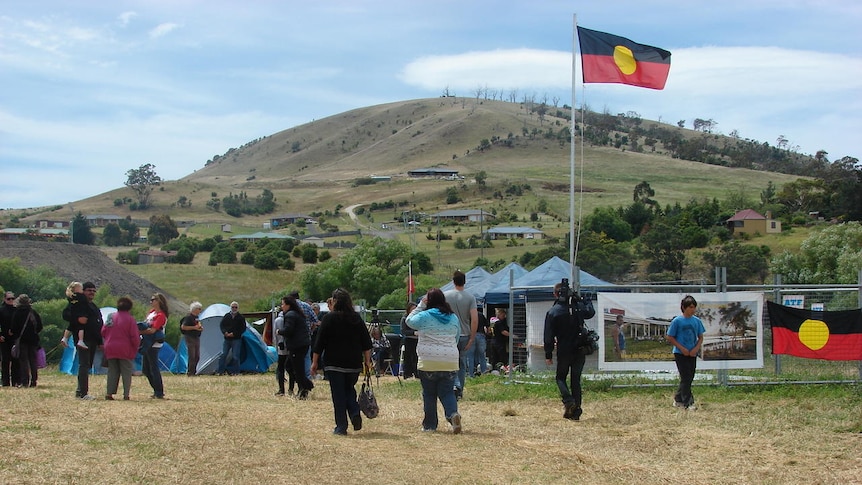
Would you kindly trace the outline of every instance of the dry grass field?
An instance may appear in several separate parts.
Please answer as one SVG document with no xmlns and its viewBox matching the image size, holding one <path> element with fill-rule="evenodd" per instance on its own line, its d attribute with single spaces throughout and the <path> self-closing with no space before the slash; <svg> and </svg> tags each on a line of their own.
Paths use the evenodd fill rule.
<svg viewBox="0 0 862 485">
<path fill-rule="evenodd" d="M 332 435 L 333 421 L 327 382 L 319 381 L 308 402 L 274 396 L 274 374 L 215 377 L 165 376 L 168 400 L 151 400 L 146 378 L 134 377 L 131 401 L 74 400 L 75 378 L 47 368 L 35 389 L 2 389 L 0 483 L 318 483 L 323 484 L 386 483 L 517 484 L 576 483 L 764 483 L 769 484 L 862 483 L 862 400 L 858 386 L 816 386 L 735 388 L 695 387 L 700 409 L 690 412 L 671 407 L 669 388 L 613 389 L 593 383 L 586 384 L 583 418 L 578 422 L 564 420 L 554 386 L 546 377 L 533 377 L 533 383 L 507 383 L 504 377 L 486 376 L 469 381 L 459 408 L 464 418 L 464 434 L 420 432 L 421 400 L 418 382 L 414 378 L 400 386 L 393 377 L 383 377 L 378 384 L 381 415 L 347 437 Z M 92 395 L 103 396 L 104 376 L 91 377 Z"/>
</svg>

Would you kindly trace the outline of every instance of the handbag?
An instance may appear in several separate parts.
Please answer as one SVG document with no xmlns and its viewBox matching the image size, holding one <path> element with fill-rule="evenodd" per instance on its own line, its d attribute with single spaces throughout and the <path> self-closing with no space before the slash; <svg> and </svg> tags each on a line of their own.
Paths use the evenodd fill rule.
<svg viewBox="0 0 862 485">
<path fill-rule="evenodd" d="M 12 358 L 16 359 L 20 358 L 20 342 L 25 330 L 27 325 L 32 317 L 32 313 L 28 313 L 28 316 L 22 328 L 21 333 L 16 339 L 11 349 L 11 354 Z"/>
<path fill-rule="evenodd" d="M 47 367 L 47 362 L 46 353 L 44 348 L 40 346 L 36 352 L 36 362 L 37 368 L 42 369 Z"/>
<path fill-rule="evenodd" d="M 379 406 L 373 391 L 370 372 L 366 370 L 365 375 L 365 379 L 362 385 L 357 401 L 360 409 L 367 418 L 372 419 L 378 416 L 379 412 Z"/>
</svg>

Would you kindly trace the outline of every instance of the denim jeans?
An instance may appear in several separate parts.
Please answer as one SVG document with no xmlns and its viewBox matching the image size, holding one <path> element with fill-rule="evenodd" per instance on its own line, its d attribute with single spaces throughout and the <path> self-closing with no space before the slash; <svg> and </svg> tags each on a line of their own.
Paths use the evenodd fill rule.
<svg viewBox="0 0 862 485">
<path fill-rule="evenodd" d="M 242 338 L 236 339 L 224 339 L 222 353 L 219 360 L 218 369 L 217 373 L 224 373 L 227 369 L 228 365 L 234 365 L 232 373 L 240 373 L 240 356 L 242 344 Z M 231 361 L 227 361 L 229 351 L 231 354 Z"/>
<path fill-rule="evenodd" d="M 437 399 L 443 405 L 445 419 L 450 420 L 452 415 L 458 412 L 457 400 L 454 391 L 454 380 L 456 375 L 456 371 L 446 371 L 428 372 L 419 370 L 418 373 L 422 388 L 424 415 L 422 425 L 423 429 L 430 430 L 436 430 L 438 426 Z"/>
<path fill-rule="evenodd" d="M 474 343 L 470 350 L 467 351 L 467 375 L 474 377 L 476 369 L 476 365 L 478 364 L 480 368 L 480 373 L 483 374 L 487 372 L 487 362 L 486 358 L 487 342 L 484 334 L 477 333 Z"/>
<path fill-rule="evenodd" d="M 463 390 L 467 373 L 466 371 L 468 364 L 467 360 L 468 358 L 468 352 L 472 352 L 473 348 L 472 345 L 469 350 L 465 350 L 466 346 L 469 341 L 469 336 L 459 336 L 458 346 L 459 354 L 459 369 L 452 386 Z"/>
<path fill-rule="evenodd" d="M 348 416 L 355 416 L 361 413 L 357 400 L 357 395 L 355 386 L 358 381 L 359 373 L 350 373 L 331 371 L 325 371 L 325 374 L 330 384 L 331 397 L 333 405 L 335 423 L 337 431 L 346 433 L 348 425 Z"/>
<path fill-rule="evenodd" d="M 150 347 L 143 353 L 142 366 L 142 372 L 147 378 L 153 390 L 153 395 L 157 397 L 164 397 L 164 390 L 162 378 L 159 368 L 159 364 L 158 355 L 161 347 Z"/>
</svg>

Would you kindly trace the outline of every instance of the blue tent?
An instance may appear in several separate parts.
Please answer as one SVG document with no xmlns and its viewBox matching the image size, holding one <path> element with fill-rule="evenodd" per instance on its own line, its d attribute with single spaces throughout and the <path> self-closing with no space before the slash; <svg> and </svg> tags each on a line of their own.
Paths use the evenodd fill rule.
<svg viewBox="0 0 862 485">
<path fill-rule="evenodd" d="M 514 290 L 514 303 L 522 303 L 526 301 L 548 301 L 553 300 L 553 286 L 564 278 L 571 279 L 571 264 L 555 256 L 533 270 L 514 279 L 514 287 L 545 287 Z M 486 304 L 500 305 L 509 302 L 510 283 L 507 272 L 504 278 L 493 287 L 488 289 L 484 296 Z M 581 289 L 595 291 L 597 286 L 614 286 L 580 269 L 579 273 Z M 605 287 L 602 291 L 608 291 Z"/>
<path fill-rule="evenodd" d="M 478 299 L 484 295 L 484 290 L 480 293 L 476 290 L 484 285 L 484 283 L 493 275 L 480 266 L 477 266 L 465 273 L 466 278 L 465 289 L 468 292 L 472 294 Z M 450 280 L 447 284 L 440 287 L 443 292 L 454 289 L 454 283 Z"/>
<path fill-rule="evenodd" d="M 68 374 L 77 374 L 78 364 L 78 357 L 76 348 L 74 344 L 74 339 L 71 335 L 67 342 L 67 346 L 64 350 L 60 361 L 59 368 L 60 372 Z M 170 365 L 175 359 L 176 351 L 167 343 L 164 344 L 159 353 L 159 366 L 161 371 L 170 372 Z M 104 356 L 101 349 L 97 349 L 94 360 L 94 364 L 91 369 L 91 373 L 96 374 L 106 374 L 107 368 L 102 366 Z M 103 321 L 106 321 L 109 315 L 117 311 L 115 307 L 104 307 L 99 309 L 101 310 Z M 138 354 L 134 362 L 134 371 L 140 371 L 142 367 L 142 355 Z"/>
<path fill-rule="evenodd" d="M 204 329 L 201 336 L 201 354 L 197 369 L 197 374 L 212 374 L 216 372 L 221 354 L 224 340 L 219 327 L 222 318 L 225 314 L 230 312 L 230 306 L 221 303 L 211 305 L 201 312 L 199 317 Z M 246 322 L 246 330 L 243 334 L 240 361 L 240 371 L 245 372 L 255 372 L 260 373 L 267 372 L 271 365 L 277 361 L 277 353 L 274 347 L 267 346 L 259 332 Z M 185 339 L 181 339 L 175 356 L 169 363 L 171 372 L 176 373 L 186 373 L 188 368 L 188 353 Z"/>
<path fill-rule="evenodd" d="M 477 302 L 483 303 L 487 303 L 486 299 L 486 295 L 489 290 L 505 283 L 507 290 L 510 277 L 510 273 L 512 273 L 515 280 L 528 273 L 529 272 L 516 262 L 512 262 L 493 274 L 488 278 L 475 290 L 478 294 L 477 298 Z"/>
</svg>

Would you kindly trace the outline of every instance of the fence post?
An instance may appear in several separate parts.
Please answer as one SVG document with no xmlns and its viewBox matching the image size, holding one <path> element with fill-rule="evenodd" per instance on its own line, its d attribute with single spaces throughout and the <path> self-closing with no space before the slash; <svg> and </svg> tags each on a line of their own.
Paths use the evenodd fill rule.
<svg viewBox="0 0 862 485">
<path fill-rule="evenodd" d="M 727 293 L 727 267 L 716 267 L 716 292 L 721 293 Z M 718 369 L 716 376 L 719 385 L 727 387 L 729 379 L 728 373 L 728 369 Z"/>
<path fill-rule="evenodd" d="M 782 275 L 776 274 L 774 277 L 774 287 L 773 291 L 774 295 L 774 302 L 781 305 L 781 292 L 780 288 L 782 279 Z M 781 375 L 781 355 L 774 355 L 774 369 L 775 375 Z"/>
</svg>

